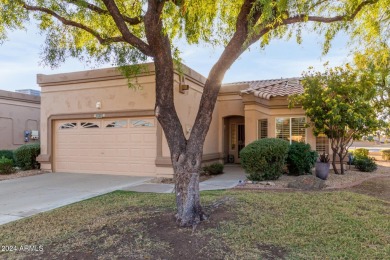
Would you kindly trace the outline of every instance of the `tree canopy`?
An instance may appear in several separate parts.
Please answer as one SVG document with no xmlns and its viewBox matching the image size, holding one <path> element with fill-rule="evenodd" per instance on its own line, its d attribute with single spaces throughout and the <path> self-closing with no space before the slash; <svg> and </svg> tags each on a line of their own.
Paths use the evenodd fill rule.
<svg viewBox="0 0 390 260">
<path fill-rule="evenodd" d="M 354 57 L 356 68 L 362 71 L 364 71 L 373 75 L 375 82 L 373 87 L 376 89 L 376 94 L 373 100 L 373 104 L 378 111 L 378 115 L 381 119 L 389 121 L 390 117 L 390 49 L 389 45 L 383 42 L 374 48 L 368 48 L 361 52 L 357 52 Z"/>
<path fill-rule="evenodd" d="M 380 120 L 378 120 L 377 111 L 371 103 L 377 94 L 375 86 L 375 75 L 368 72 L 366 74 L 347 65 L 343 67 L 327 68 L 325 73 L 312 71 L 306 72 L 303 76 L 302 84 L 304 87 L 304 93 L 300 95 L 295 95 L 290 98 L 290 106 L 301 105 L 310 120 L 309 124 L 313 126 L 313 131 L 316 136 L 321 133 L 325 134 L 330 140 L 333 153 L 333 162 L 335 173 L 339 173 L 335 166 L 337 154 L 341 163 L 344 159 L 348 149 L 354 139 L 358 139 L 363 135 L 374 131 L 379 125 Z M 341 166 L 341 174 L 344 174 L 344 170 Z"/>
<path fill-rule="evenodd" d="M 121 67 L 124 74 L 129 77 L 135 73 L 129 65 L 152 59 L 155 65 L 156 89 L 155 115 L 164 131 L 171 154 L 171 160 L 175 175 L 176 202 L 178 211 L 177 218 L 181 226 L 195 225 L 206 217 L 200 204 L 199 185 L 199 173 L 202 160 L 203 147 L 210 124 L 214 108 L 224 75 L 237 58 L 253 44 L 257 42 L 263 47 L 270 43 L 270 39 L 295 37 L 298 42 L 302 41 L 302 30 L 310 30 L 324 37 L 324 52 L 329 49 L 331 41 L 339 31 L 346 31 L 353 36 L 367 40 L 380 37 L 389 33 L 383 27 L 388 26 L 390 0 L 341 0 L 337 1 L 325 0 L 242 0 L 232 1 L 218 0 L 0 0 L 0 39 L 4 40 L 8 30 L 21 29 L 28 21 L 37 21 L 40 29 L 46 36 L 43 53 L 43 60 L 54 68 L 69 57 L 75 57 L 87 62 L 110 62 Z M 191 44 L 204 43 L 224 46 L 223 52 L 208 74 L 201 98 L 198 112 L 189 137 L 185 136 L 174 105 L 173 80 L 174 64 L 180 57 L 180 46 L 175 46 L 176 39 L 184 39 Z"/>
<path fill-rule="evenodd" d="M 180 46 L 173 46 L 174 39 L 183 38 L 190 44 L 205 42 L 215 45 L 227 46 L 239 28 L 237 22 L 245 4 L 249 4 L 251 8 L 245 13 L 248 23 L 245 41 L 240 48 L 243 52 L 252 44 L 259 41 L 263 47 L 268 44 L 272 38 L 295 37 L 298 42 L 302 41 L 301 34 L 304 29 L 312 30 L 324 36 L 324 51 L 329 49 L 331 40 L 339 30 L 347 30 L 354 36 L 359 35 L 368 41 L 389 35 L 389 0 L 373 0 L 359 1 L 355 0 L 329 1 L 320 0 L 316 1 L 300 0 L 296 1 L 280 0 L 225 1 L 221 0 L 173 0 L 171 1 L 159 1 L 164 3 L 161 7 L 162 32 L 169 36 L 175 54 L 179 54 Z M 0 39 L 5 40 L 7 30 L 22 29 L 28 21 L 37 21 L 39 28 L 47 36 L 43 53 L 43 60 L 52 67 L 56 67 L 68 57 L 75 57 L 84 61 L 103 62 L 110 62 L 114 65 L 125 65 L 139 63 L 153 56 L 145 32 L 147 25 L 147 7 L 151 1 L 139 0 L 93 1 L 81 0 L 0 0 Z M 353 19 L 357 19 L 359 23 L 349 23 Z M 315 22 L 310 25 L 306 22 Z"/>
</svg>

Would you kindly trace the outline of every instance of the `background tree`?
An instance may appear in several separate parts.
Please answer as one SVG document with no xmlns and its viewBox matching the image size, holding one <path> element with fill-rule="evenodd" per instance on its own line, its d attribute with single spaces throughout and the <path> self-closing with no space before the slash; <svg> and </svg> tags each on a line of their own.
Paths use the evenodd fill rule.
<svg viewBox="0 0 390 260">
<path fill-rule="evenodd" d="M 332 165 L 336 174 L 344 174 L 343 161 L 347 154 L 348 150 L 354 139 L 358 139 L 363 135 L 371 132 L 377 128 L 379 124 L 377 117 L 376 109 L 372 105 L 372 101 L 376 95 L 375 78 L 372 73 L 362 73 L 358 70 L 355 70 L 347 65 L 344 67 L 328 68 L 325 73 L 311 71 L 304 73 L 302 83 L 304 89 L 304 93 L 300 95 L 295 95 L 290 98 L 290 106 L 301 104 L 313 127 L 314 136 L 323 133 L 330 139 L 333 156 Z M 340 170 L 336 167 L 337 155 L 340 163 Z"/>
<path fill-rule="evenodd" d="M 365 24 L 361 23 L 351 26 L 353 20 L 378 19 L 388 7 L 390 0 L 343 0 L 339 1 L 321 0 L 239 0 L 235 1 L 215 0 L 23 0 L 0 0 L 0 37 L 4 39 L 6 35 L 6 30 L 22 28 L 26 22 L 33 18 L 39 23 L 39 28 L 47 35 L 43 58 L 50 66 L 56 66 L 69 57 L 76 57 L 82 60 L 97 62 L 111 62 L 115 65 L 119 65 L 126 76 L 135 75 L 134 67 L 125 66 L 150 59 L 155 63 L 156 79 L 156 97 L 155 114 L 164 131 L 170 151 L 175 177 L 177 219 L 182 226 L 195 225 L 206 217 L 201 207 L 199 195 L 199 173 L 205 138 L 208 131 L 217 97 L 224 75 L 237 58 L 254 43 L 259 41 L 263 47 L 273 38 L 290 37 L 294 34 L 300 43 L 302 30 L 306 28 L 325 36 L 325 51 L 329 48 L 331 40 L 340 29 L 355 32 Z M 174 62 L 178 52 L 173 39 L 184 38 L 191 44 L 202 42 L 221 45 L 225 47 L 220 57 L 211 69 L 204 87 L 197 116 L 188 140 L 185 136 L 174 106 L 173 95 L 173 80 Z"/>
<path fill-rule="evenodd" d="M 380 43 L 365 49 L 364 51 L 355 53 L 354 59 L 357 69 L 371 73 L 374 75 L 376 94 L 374 98 L 373 103 L 378 112 L 378 116 L 382 119 L 388 121 L 390 116 L 390 49 L 389 44 L 385 42 Z M 386 128 L 385 124 L 383 127 Z"/>
</svg>

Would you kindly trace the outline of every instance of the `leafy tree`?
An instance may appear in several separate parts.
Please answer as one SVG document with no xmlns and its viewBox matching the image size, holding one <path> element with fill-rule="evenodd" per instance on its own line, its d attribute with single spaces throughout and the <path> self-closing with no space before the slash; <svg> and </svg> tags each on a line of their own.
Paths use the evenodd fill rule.
<svg viewBox="0 0 390 260">
<path fill-rule="evenodd" d="M 304 87 L 304 93 L 300 95 L 295 95 L 290 98 L 290 106 L 300 104 L 309 118 L 315 135 L 323 133 L 330 139 L 333 156 L 332 166 L 336 174 L 344 174 L 343 161 L 347 154 L 348 150 L 354 139 L 361 138 L 362 135 L 370 132 L 377 128 L 379 124 L 375 108 L 372 105 L 372 101 L 376 94 L 376 89 L 374 88 L 375 80 L 373 74 L 369 73 L 362 73 L 347 65 L 344 67 L 328 68 L 325 73 L 311 71 L 304 73 L 302 84 Z M 337 155 L 340 163 L 340 172 L 336 167 L 336 159 Z"/>
<path fill-rule="evenodd" d="M 357 69 L 364 71 L 368 71 L 374 75 L 375 83 L 375 87 L 377 92 L 374 98 L 374 105 L 382 119 L 389 119 L 390 115 L 390 49 L 389 44 L 385 42 L 380 42 L 374 46 L 370 46 L 370 48 L 366 48 L 363 52 L 359 52 L 355 53 L 354 59 Z M 384 130 L 389 126 L 383 125 Z"/>
<path fill-rule="evenodd" d="M 291 37 L 294 33 L 299 43 L 301 39 L 301 32 L 305 27 L 325 36 L 325 51 L 329 48 L 331 40 L 337 32 L 344 29 L 354 33 L 365 24 L 360 22 L 353 26 L 351 22 L 355 19 L 361 21 L 369 19 L 375 20 L 382 14 L 381 10 L 389 5 L 389 0 L 344 0 L 340 1 L 318 0 L 239 0 L 235 1 L 213 0 L 32 0 L 0 0 L 0 38 L 5 39 L 7 30 L 22 28 L 26 22 L 32 18 L 39 22 L 39 28 L 47 34 L 44 50 L 44 61 L 53 66 L 57 66 L 68 57 L 76 57 L 84 61 L 110 62 L 121 67 L 124 74 L 129 77 L 135 74 L 134 67 L 126 66 L 151 58 L 155 64 L 156 76 L 156 95 L 155 114 L 164 131 L 170 150 L 175 176 L 177 219 L 181 226 L 194 225 L 206 218 L 200 203 L 199 188 L 199 175 L 204 141 L 208 131 L 217 97 L 224 75 L 237 58 L 254 43 L 259 41 L 263 47 L 273 38 Z M 223 44 L 225 48 L 220 57 L 211 69 L 204 87 L 199 109 L 190 136 L 186 139 L 174 106 L 173 95 L 173 80 L 174 62 L 178 59 L 179 49 L 174 44 L 174 39 L 184 38 L 191 44 L 202 42 L 213 44 Z"/>
</svg>

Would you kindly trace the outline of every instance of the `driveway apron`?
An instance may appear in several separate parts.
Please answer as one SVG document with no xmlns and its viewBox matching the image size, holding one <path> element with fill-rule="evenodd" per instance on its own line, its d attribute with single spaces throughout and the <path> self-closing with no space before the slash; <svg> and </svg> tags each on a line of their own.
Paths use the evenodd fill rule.
<svg viewBox="0 0 390 260">
<path fill-rule="evenodd" d="M 139 185 L 144 182 L 151 179 L 153 177 L 141 177 L 112 175 L 94 174 L 58 173 L 47 173 L 33 176 L 3 181 L 0 181 L 0 225 L 29 216 L 83 200 L 103 194 Z"/>
</svg>

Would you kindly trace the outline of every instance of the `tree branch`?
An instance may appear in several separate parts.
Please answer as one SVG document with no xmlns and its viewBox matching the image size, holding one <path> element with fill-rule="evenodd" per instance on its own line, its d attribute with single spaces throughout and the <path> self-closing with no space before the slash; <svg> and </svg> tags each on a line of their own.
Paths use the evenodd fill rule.
<svg viewBox="0 0 390 260">
<path fill-rule="evenodd" d="M 108 11 L 111 15 L 115 22 L 124 39 L 130 44 L 137 48 L 138 49 L 144 54 L 148 56 L 153 57 L 153 53 L 149 45 L 131 33 L 124 20 L 117 6 L 113 0 L 102 0 L 103 2 L 106 6 Z"/>
<path fill-rule="evenodd" d="M 29 11 L 42 12 L 48 14 L 52 16 L 61 22 L 62 24 L 70 26 L 81 29 L 89 33 L 95 37 L 99 42 L 100 44 L 105 45 L 115 42 L 125 42 L 124 38 L 122 37 L 111 37 L 105 38 L 101 36 L 98 32 L 94 30 L 89 27 L 82 24 L 65 18 L 61 16 L 55 12 L 49 9 L 43 7 L 33 6 L 27 4 L 21 1 L 19 1 L 23 8 Z"/>
<path fill-rule="evenodd" d="M 279 27 L 279 26 L 292 24 L 307 21 L 317 22 L 324 23 L 330 23 L 343 21 L 349 21 L 353 20 L 356 16 L 366 5 L 370 5 L 378 2 L 378 0 L 367 0 L 360 3 L 352 14 L 347 14 L 331 17 L 309 16 L 311 15 L 301 14 L 286 18 L 272 26 L 269 24 L 266 25 L 262 24 L 259 25 L 260 29 L 258 33 L 252 36 L 252 38 L 248 40 L 248 44 L 245 49 L 251 45 L 256 42 L 263 36 L 270 31 Z"/>
<path fill-rule="evenodd" d="M 106 15 L 110 15 L 110 12 L 97 6 L 82 0 L 65 0 L 68 2 L 80 7 L 84 7 L 99 14 Z M 130 25 L 135 25 L 139 24 L 143 22 L 143 16 L 137 17 L 132 18 L 121 14 L 123 20 Z"/>
</svg>

